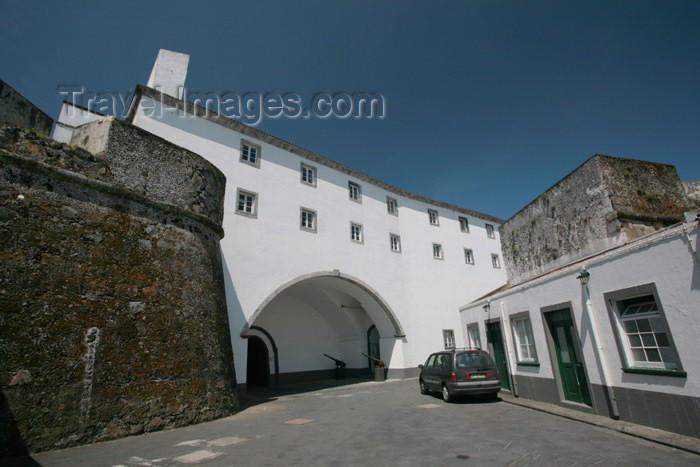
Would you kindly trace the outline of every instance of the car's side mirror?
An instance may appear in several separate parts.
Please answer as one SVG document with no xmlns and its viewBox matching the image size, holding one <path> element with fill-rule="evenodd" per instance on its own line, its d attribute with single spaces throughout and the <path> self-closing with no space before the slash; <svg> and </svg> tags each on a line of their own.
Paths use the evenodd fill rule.
<svg viewBox="0 0 700 467">
<path fill-rule="evenodd" d="M 419 364 L 418 367 L 419 369 L 423 369 L 425 367 L 421 364 Z"/>
</svg>

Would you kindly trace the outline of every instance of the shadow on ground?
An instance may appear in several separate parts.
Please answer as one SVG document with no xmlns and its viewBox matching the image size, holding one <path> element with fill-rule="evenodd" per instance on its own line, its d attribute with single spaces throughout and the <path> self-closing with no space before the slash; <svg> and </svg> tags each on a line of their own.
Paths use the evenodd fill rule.
<svg viewBox="0 0 700 467">
<path fill-rule="evenodd" d="M 240 408 L 241 411 L 247 408 L 260 404 L 273 401 L 282 396 L 312 392 L 330 388 L 346 386 L 373 381 L 373 376 L 368 375 L 365 377 L 352 377 L 340 379 L 330 379 L 296 383 L 291 383 L 273 386 L 263 387 L 250 387 L 245 391 L 239 392 Z"/>
</svg>

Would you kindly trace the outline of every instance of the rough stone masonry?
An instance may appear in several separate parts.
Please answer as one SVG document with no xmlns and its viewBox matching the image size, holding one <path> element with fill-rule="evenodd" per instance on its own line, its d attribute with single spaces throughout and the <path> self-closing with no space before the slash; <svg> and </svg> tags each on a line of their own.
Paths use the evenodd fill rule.
<svg viewBox="0 0 700 467">
<path fill-rule="evenodd" d="M 0 125 L 0 457 L 70 446 L 209 420 L 236 412 L 238 405 L 219 248 L 225 179 L 222 173 L 199 156 L 120 121 L 109 118 L 85 126 L 70 147 L 5 122 Z M 95 154 L 75 146 L 91 147 Z"/>
</svg>

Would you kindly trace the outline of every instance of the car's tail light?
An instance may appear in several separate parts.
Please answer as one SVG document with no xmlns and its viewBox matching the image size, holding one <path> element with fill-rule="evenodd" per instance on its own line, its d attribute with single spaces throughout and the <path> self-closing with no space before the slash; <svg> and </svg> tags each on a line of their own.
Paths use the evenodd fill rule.
<svg viewBox="0 0 700 467">
<path fill-rule="evenodd" d="M 457 378 L 455 373 L 453 371 L 450 376 L 451 381 L 452 380 L 456 380 Z"/>
</svg>

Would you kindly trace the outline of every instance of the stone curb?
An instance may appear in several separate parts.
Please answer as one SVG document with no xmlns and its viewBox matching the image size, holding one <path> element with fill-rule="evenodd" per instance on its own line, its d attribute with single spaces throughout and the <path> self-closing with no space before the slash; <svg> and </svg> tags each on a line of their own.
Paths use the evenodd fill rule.
<svg viewBox="0 0 700 467">
<path fill-rule="evenodd" d="M 506 393 L 501 392 L 499 396 L 503 402 L 554 415 L 595 426 L 612 430 L 628 435 L 681 450 L 700 455 L 700 439 L 619 420 L 610 419 L 602 416 L 589 414 L 566 408 L 533 400 L 518 398 Z"/>
</svg>

